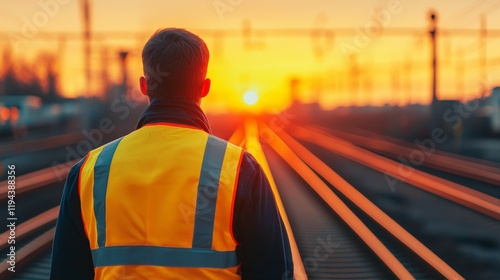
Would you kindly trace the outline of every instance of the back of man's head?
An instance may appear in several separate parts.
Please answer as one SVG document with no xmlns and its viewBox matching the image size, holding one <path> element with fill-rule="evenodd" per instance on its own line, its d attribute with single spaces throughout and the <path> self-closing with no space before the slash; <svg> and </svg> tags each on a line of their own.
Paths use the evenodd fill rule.
<svg viewBox="0 0 500 280">
<path fill-rule="evenodd" d="M 147 83 L 147 93 L 150 99 L 161 97 L 166 97 L 176 99 L 187 99 L 195 101 L 200 100 L 204 79 L 205 81 L 207 71 L 209 56 L 209 51 L 204 41 L 196 35 L 183 29 L 171 28 L 159 30 L 150 38 L 143 49 L 142 56 L 144 71 Z"/>
</svg>

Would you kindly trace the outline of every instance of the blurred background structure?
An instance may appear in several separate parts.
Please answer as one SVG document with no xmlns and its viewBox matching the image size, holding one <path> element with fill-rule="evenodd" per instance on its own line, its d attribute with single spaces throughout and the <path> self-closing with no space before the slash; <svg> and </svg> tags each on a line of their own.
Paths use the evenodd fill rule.
<svg viewBox="0 0 500 280">
<path fill-rule="evenodd" d="M 328 182 L 327 187 L 342 200 L 416 278 L 457 277 L 480 279 L 500 279 L 500 271 L 500 35 L 500 0 L 419 1 L 400 0 L 340 1 L 247 1 L 243 0 L 177 1 L 152 1 L 30 0 L 3 2 L 0 14 L 0 116 L 0 220 L 7 221 L 7 181 L 10 167 L 15 166 L 18 185 L 16 201 L 19 242 L 17 263 L 20 273 L 9 273 L 7 261 L 2 263 L 0 277 L 17 279 L 46 278 L 50 260 L 50 241 L 64 179 L 71 165 L 92 149 L 132 131 L 147 102 L 139 92 L 138 79 L 143 74 L 141 51 L 148 38 L 160 27 L 182 27 L 196 33 L 206 41 L 211 53 L 208 76 L 212 79 L 212 90 L 202 105 L 213 125 L 215 134 L 253 151 L 270 176 L 276 180 L 276 191 L 290 217 L 288 228 L 295 235 L 302 262 L 299 266 L 311 279 L 382 278 L 406 275 L 387 267 L 373 246 L 364 244 L 365 237 L 349 238 L 358 234 L 337 209 L 328 209 L 330 195 L 312 193 L 307 187 L 322 185 L 306 171 L 311 167 Z M 399 225 L 422 243 L 402 238 L 392 224 L 379 225 L 382 213 L 372 214 L 341 189 L 347 183 L 365 196 Z M 319 241 L 331 237 L 339 247 L 328 250 L 324 261 L 313 256 Z M 342 179 L 330 180 L 320 170 L 334 170 Z M 321 168 L 307 160 L 316 155 L 326 164 Z M 3 238 L 0 247 L 3 260 L 10 251 Z M 429 247 L 431 253 L 421 251 L 418 244 Z M 434 252 L 443 262 L 432 262 Z M 298 154 L 294 159 L 286 147 Z"/>
</svg>

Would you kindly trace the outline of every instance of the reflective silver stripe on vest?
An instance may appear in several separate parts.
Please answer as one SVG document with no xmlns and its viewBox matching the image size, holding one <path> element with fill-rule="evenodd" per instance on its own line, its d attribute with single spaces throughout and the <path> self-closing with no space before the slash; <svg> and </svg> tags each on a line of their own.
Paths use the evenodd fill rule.
<svg viewBox="0 0 500 280">
<path fill-rule="evenodd" d="M 97 158 L 94 168 L 94 185 L 93 189 L 94 201 L 94 209 L 97 225 L 98 244 L 99 248 L 92 250 L 92 256 L 95 267 L 126 265 L 145 265 L 160 266 L 214 268 L 230 268 L 238 265 L 239 261 L 235 251 L 211 251 L 214 224 L 214 220 L 221 169 L 227 146 L 226 142 L 210 135 L 205 148 L 198 188 L 192 248 L 179 248 L 155 246 L 105 246 L 106 238 L 106 194 L 111 163 L 115 151 L 121 139 L 112 142 L 105 146 Z"/>
<path fill-rule="evenodd" d="M 217 200 L 219 181 L 224 157 L 227 145 L 227 143 L 213 136 L 209 136 L 205 150 L 200 176 L 197 194 L 197 200 L 195 216 L 193 240 L 192 247 L 195 248 L 211 248 L 212 242 L 214 223 L 215 211 Z"/>
<path fill-rule="evenodd" d="M 106 195 L 108 184 L 109 173 L 112 159 L 118 145 L 122 138 L 120 138 L 104 146 L 101 152 L 98 156 L 94 168 L 94 184 L 93 188 L 94 208 L 97 230 L 97 243 L 99 247 L 104 247 L 106 240 Z"/>
<path fill-rule="evenodd" d="M 109 246 L 92 250 L 92 256 L 95 267 L 133 265 L 145 265 L 170 267 L 215 268 L 228 268 L 237 266 L 239 262 L 237 257 L 235 251 L 229 251 L 225 252 L 215 251 L 208 249 L 195 249 L 177 248 L 154 246 Z"/>
</svg>

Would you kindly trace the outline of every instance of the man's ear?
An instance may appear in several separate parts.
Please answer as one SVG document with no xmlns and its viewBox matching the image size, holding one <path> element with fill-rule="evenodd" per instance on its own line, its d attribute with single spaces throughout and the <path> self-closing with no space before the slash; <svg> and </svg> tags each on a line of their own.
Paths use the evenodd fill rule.
<svg viewBox="0 0 500 280">
<path fill-rule="evenodd" d="M 145 77 L 143 76 L 141 76 L 139 80 L 140 84 L 140 89 L 142 94 L 146 96 L 148 96 L 147 82 Z"/>
<path fill-rule="evenodd" d="M 204 80 L 203 83 L 201 95 L 201 98 L 203 98 L 207 96 L 210 90 L 211 84 L 211 80 L 208 78 Z"/>
</svg>

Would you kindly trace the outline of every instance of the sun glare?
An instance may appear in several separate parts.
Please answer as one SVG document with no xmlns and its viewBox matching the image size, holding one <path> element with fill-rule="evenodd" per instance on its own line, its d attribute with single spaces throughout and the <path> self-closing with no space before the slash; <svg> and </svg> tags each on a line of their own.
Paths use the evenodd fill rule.
<svg viewBox="0 0 500 280">
<path fill-rule="evenodd" d="M 256 92 L 254 91 L 249 91 L 244 94 L 243 99 L 246 104 L 251 106 L 256 104 L 258 100 L 258 96 Z"/>
</svg>

